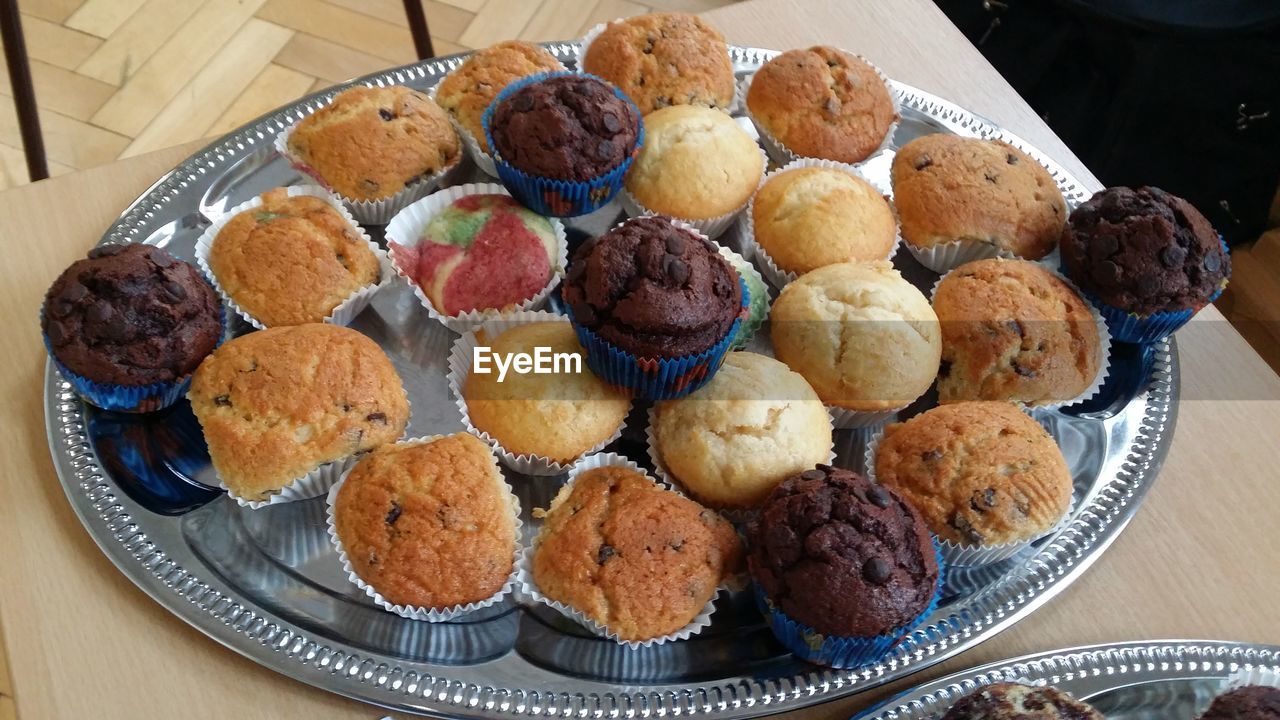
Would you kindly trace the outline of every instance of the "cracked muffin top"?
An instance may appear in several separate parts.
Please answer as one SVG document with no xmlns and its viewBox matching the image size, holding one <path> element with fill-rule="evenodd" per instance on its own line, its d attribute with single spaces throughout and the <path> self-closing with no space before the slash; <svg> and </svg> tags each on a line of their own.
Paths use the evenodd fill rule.
<svg viewBox="0 0 1280 720">
<path fill-rule="evenodd" d="M 928 526 L 939 538 L 964 546 L 984 546 L 1031 540 L 1044 534 L 1062 519 L 1069 507 L 1072 495 L 1072 479 L 1066 462 L 1055 441 L 1042 426 L 1011 403 L 976 401 L 939 406 L 903 422 L 887 426 L 874 458 L 876 481 L 897 491 L 918 509 Z"/>
<path fill-rule="evenodd" d="M 894 157 L 890 173 L 903 239 L 922 249 L 951 242 L 985 243 L 1022 258 L 1036 260 L 1050 253 L 1057 243 L 1066 219 L 1066 202 L 1048 170 L 1026 153 L 1003 141 L 972 138 L 940 133 L 921 136 L 903 146 Z"/>
<path fill-rule="evenodd" d="M 942 362 L 938 382 L 939 400 L 944 403 L 966 400 L 1008 400 L 1037 406 L 1078 398 L 1094 381 L 1103 363 L 1098 325 L 1084 300 L 1058 276 L 1037 264 L 1021 260 L 993 259 L 970 262 L 957 268 L 944 277 L 934 292 L 933 305 L 942 329 Z"/>
<path fill-rule="evenodd" d="M 359 289 L 380 282 L 380 262 L 368 243 L 334 207 L 321 198 L 303 195 L 290 197 L 286 188 L 277 188 L 261 195 L 262 205 L 239 214 L 227 223 L 213 240 L 207 262 L 222 289 L 240 308 L 268 327 L 322 321 Z"/>
<path fill-rule="evenodd" d="M 718 587 L 739 568 L 742 560 L 741 542 L 733 527 L 715 512 L 658 485 L 640 473 L 627 468 L 610 466 L 584 471 L 561 489 L 544 515 L 544 525 L 535 542 L 531 561 L 533 577 L 542 595 L 580 611 L 623 640 L 643 640 L 672 634 L 690 623 L 717 592 Z"/>
<path fill-rule="evenodd" d="M 928 607 L 938 587 L 939 569 L 931 538 L 917 511 L 901 496 L 849 470 L 821 465 L 786 480 L 769 495 L 748 533 L 750 573 L 773 605 L 786 615 L 824 635 L 847 637 L 872 637 L 887 634 L 908 624 Z"/>
<path fill-rule="evenodd" d="M 560 180 L 586 181 L 604 174 L 622 164 L 635 150 L 640 128 L 640 120 L 633 105 L 617 96 L 611 87 L 596 78 L 575 74 L 563 74 L 532 82 L 517 89 L 497 103 L 489 123 L 489 131 L 494 147 L 504 162 L 527 174 Z"/>
<path fill-rule="evenodd" d="M 1208 709 L 1200 716 L 1199 720 L 1280 720 L 1280 688 L 1254 685 L 1240 687 L 1225 693 L 1215 698 Z"/>
<path fill-rule="evenodd" d="M 732 64 L 724 39 L 720 32 L 696 15 L 672 12 L 646 14 L 611 22 L 591 43 L 583 60 L 583 69 L 613 83 L 635 101 L 643 115 L 672 105 L 697 105 L 728 110 L 734 100 L 735 86 Z"/>
<path fill-rule="evenodd" d="M 832 427 L 824 405 L 805 379 L 777 360 L 756 353 L 731 352 L 710 382 L 687 397 L 655 404 L 653 419 L 654 449 L 666 468 L 692 496 L 712 507 L 743 509 L 755 507 L 785 478 L 829 459 L 832 446 Z"/>
<path fill-rule="evenodd" d="M 889 89 L 873 67 L 855 55 L 833 47 L 817 46 L 787 51 L 768 61 L 753 76 L 746 99 L 752 119 L 795 155 L 853 163 L 861 162 L 877 150 L 898 118 Z"/>
<path fill-rule="evenodd" d="M 501 590 L 512 571 L 517 549 L 514 520 L 515 501 L 488 447 L 482 441 L 464 432 L 424 442 L 386 445 L 374 450 L 354 466 L 338 493 L 333 511 L 335 528 L 355 573 L 392 604 L 441 610 L 484 600 Z"/>
<path fill-rule="evenodd" d="M 470 54 L 465 62 L 440 82 L 435 97 L 438 104 L 451 114 L 461 127 L 474 138 L 485 153 L 491 152 L 483 131 L 481 119 L 485 110 L 506 86 L 518 79 L 543 72 L 560 71 L 566 69 L 551 53 L 536 44 L 517 40 L 508 40 Z"/>
<path fill-rule="evenodd" d="M 339 93 L 329 104 L 299 122 L 294 128 L 287 141 L 289 153 L 322 179 L 323 183 L 346 198 L 362 201 L 389 198 L 414 182 L 437 174 L 454 165 L 459 158 L 460 144 L 457 134 L 444 111 L 425 94 L 403 86 L 375 87 L 358 86 Z"/>
<path fill-rule="evenodd" d="M 1208 220 L 1187 201 L 1153 187 L 1117 187 L 1101 191 L 1073 211 L 1061 239 L 1063 264 L 1069 277 L 1083 289 L 1109 305 L 1140 315 L 1201 308 L 1225 285 L 1231 270 L 1230 258 Z"/>
<path fill-rule="evenodd" d="M 1004 682 L 987 685 L 961 698 L 942 716 L 942 720 L 1103 720 L 1103 716 L 1088 704 L 1074 699 L 1064 692 L 1052 687 L 1034 687 L 1017 683 Z"/>
<path fill-rule="evenodd" d="M 174 381 L 190 373 L 214 349 L 223 332 L 221 304 L 213 289 L 194 266 L 176 259 L 162 248 L 141 244 L 99 246 L 90 251 L 87 258 L 76 261 L 57 278 L 46 293 L 42 315 L 42 328 L 55 359 L 73 372 L 95 382 L 134 386 Z"/>
<path fill-rule="evenodd" d="M 195 372 L 188 397 L 205 436 L 212 463 L 219 477 L 237 498 L 263 500 L 317 467 L 400 438 L 409 418 L 409 405 L 400 377 L 383 351 L 374 341 L 353 329 L 327 324 L 311 324 L 271 328 L 243 335 L 224 344 L 203 362 Z"/>
</svg>

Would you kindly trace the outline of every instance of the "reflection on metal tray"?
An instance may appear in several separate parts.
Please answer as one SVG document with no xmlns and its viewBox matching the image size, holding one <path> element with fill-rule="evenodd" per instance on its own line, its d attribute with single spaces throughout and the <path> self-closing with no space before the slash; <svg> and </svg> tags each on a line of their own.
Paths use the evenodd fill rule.
<svg viewBox="0 0 1280 720">
<path fill-rule="evenodd" d="M 977 570 L 952 569 L 939 611 L 879 663 L 854 671 L 831 671 L 797 662 L 774 641 L 745 593 L 722 597 L 711 628 L 688 641 L 631 651 L 599 638 L 543 607 L 524 607 L 512 599 L 454 622 L 432 625 L 385 614 L 346 581 L 325 538 L 322 498 L 249 512 L 209 488 L 216 486 L 198 427 L 186 403 L 149 417 L 127 417 L 85 409 L 51 368 L 46 373 L 47 424 L 52 456 L 71 503 L 107 556 L 156 601 L 203 632 L 271 669 L 328 690 L 389 707 L 459 716 L 715 713 L 730 717 L 761 715 L 825 701 L 907 675 L 971 647 L 1029 614 L 1076 578 L 1120 533 L 1153 481 L 1172 435 L 1177 379 L 1176 359 L 1167 343 L 1144 349 L 1116 345 L 1108 387 L 1089 405 L 1045 415 L 1074 472 L 1077 513 L 1069 527 L 1006 562 Z M 270 148 L 278 131 L 325 103 L 333 89 L 268 115 L 206 148 L 161 179 L 110 228 L 104 242 L 154 242 L 190 259 L 195 240 L 213 216 L 271 187 L 303 180 Z M 387 350 L 406 383 L 413 405 L 410 435 L 446 433 L 463 428 L 446 386 L 446 357 L 453 334 L 429 319 L 403 284 L 389 287 L 354 324 Z M 1089 192 L 1044 155 L 981 118 L 905 85 L 894 84 L 904 114 L 894 144 L 934 131 L 1010 139 L 1045 162 L 1073 207 Z M 461 60 L 454 56 L 372 76 L 364 82 L 430 87 Z M 510 477 L 525 510 L 545 505 L 555 491 L 556 479 Z M 838 432 L 839 464 L 860 469 L 866 430 Z M 619 211 L 609 208 L 569 224 L 578 240 L 615 222 Z M 736 71 L 743 76 L 773 55 L 771 51 L 733 48 Z M 646 457 L 638 422 L 611 448 L 637 459 Z M 908 277 L 925 289 L 937 279 L 900 251 L 895 261 Z M 873 178 L 886 182 L 892 150 L 866 164 Z M 577 49 L 571 44 L 550 44 L 552 52 L 572 64 Z M 471 169 L 459 183 L 480 177 Z"/>
<path fill-rule="evenodd" d="M 1201 714 L 1216 695 L 1224 690 L 1228 677 L 1239 670 L 1263 668 L 1280 673 L 1280 646 L 1208 641 L 1163 641 L 1087 646 L 1030 655 L 962 671 L 905 692 L 857 715 L 854 720 L 929 720 L 940 717 L 957 700 L 980 686 L 993 682 L 1014 681 L 1052 685 L 1090 703 L 1109 720 L 1193 720 Z"/>
</svg>

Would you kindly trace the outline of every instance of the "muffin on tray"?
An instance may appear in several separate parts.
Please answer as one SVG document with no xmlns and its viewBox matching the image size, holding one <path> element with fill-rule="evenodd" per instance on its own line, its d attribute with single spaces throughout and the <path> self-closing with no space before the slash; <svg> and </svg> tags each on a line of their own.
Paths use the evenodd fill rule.
<svg viewBox="0 0 1280 720">
<path fill-rule="evenodd" d="M 1251 685 L 1235 688 L 1216 697 L 1205 712 L 1199 716 L 1199 720 L 1280 720 L 1280 688 L 1267 686 Z"/>
<path fill-rule="evenodd" d="M 1035 687 L 1017 683 L 1001 682 L 984 686 L 961 698 L 942 716 L 942 720 L 1103 720 L 1103 716 L 1088 704 L 1073 698 L 1068 694 L 1053 687 Z"/>
</svg>

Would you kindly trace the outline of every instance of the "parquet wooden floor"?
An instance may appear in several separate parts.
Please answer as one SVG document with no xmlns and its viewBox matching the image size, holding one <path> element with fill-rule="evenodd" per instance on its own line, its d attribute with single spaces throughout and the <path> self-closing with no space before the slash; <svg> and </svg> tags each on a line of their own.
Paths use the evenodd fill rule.
<svg viewBox="0 0 1280 720">
<path fill-rule="evenodd" d="M 417 60 L 400 0 L 19 0 L 51 174 L 56 175 L 191 140 L 221 134 L 299 96 L 372 71 Z M 661 9 L 697 12 L 728 4 L 728 0 L 423 0 L 438 55 L 482 47 L 512 36 L 537 41 L 575 38 L 600 21 Z M 0 75 L 0 189 L 27 182 L 25 163 L 7 75 Z"/>
</svg>

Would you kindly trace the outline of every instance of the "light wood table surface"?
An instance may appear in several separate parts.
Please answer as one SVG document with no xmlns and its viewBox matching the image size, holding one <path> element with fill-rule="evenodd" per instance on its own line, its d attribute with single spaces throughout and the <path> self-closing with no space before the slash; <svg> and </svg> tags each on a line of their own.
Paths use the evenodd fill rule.
<svg viewBox="0 0 1280 720">
<path fill-rule="evenodd" d="M 41 393 L 45 359 L 36 321 L 41 296 L 57 273 L 92 246 L 120 211 L 155 179 L 195 149 L 187 145 L 0 193 L 0 311 L 12 332 L 0 350 L 7 371 L 1 376 L 4 476 L 0 501 L 0 617 L 8 674 L 0 661 L 0 717 L 43 718 L 114 720 L 157 717 L 262 719 L 378 717 L 377 710 L 286 679 L 214 643 L 151 601 L 110 564 L 81 527 L 67 502 L 50 463 Z M 1280 381 L 1213 308 L 1207 310 L 1179 334 L 1183 390 L 1175 437 L 1163 471 L 1134 521 L 1091 570 L 1050 603 L 1002 635 L 944 664 L 895 685 L 894 690 L 978 663 L 1072 645 L 1137 639 L 1202 638 L 1280 643 L 1275 601 L 1280 595 L 1278 508 L 1280 504 Z M 754 0 L 708 14 L 732 43 L 780 49 L 829 42 L 869 56 L 892 76 L 992 118 L 1048 153 L 1088 183 L 1094 178 L 928 0 L 883 2 Z M 842 718 L 886 693 L 878 691 L 824 705 L 811 714 Z"/>
</svg>

